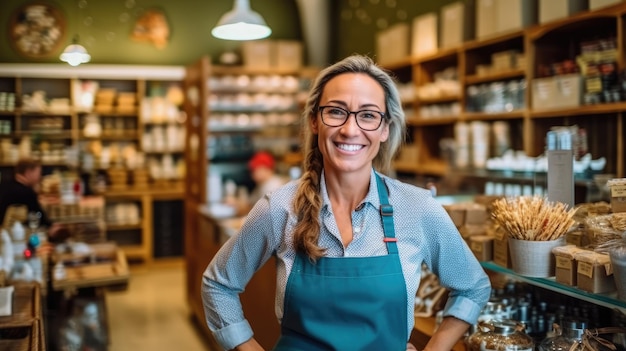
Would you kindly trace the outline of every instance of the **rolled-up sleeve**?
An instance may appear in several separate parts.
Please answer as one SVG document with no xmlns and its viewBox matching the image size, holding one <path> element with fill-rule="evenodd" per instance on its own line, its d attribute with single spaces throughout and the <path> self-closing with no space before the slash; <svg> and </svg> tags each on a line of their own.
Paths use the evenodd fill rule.
<svg viewBox="0 0 626 351">
<path fill-rule="evenodd" d="M 272 256 L 274 244 L 271 235 L 270 216 L 268 199 L 261 199 L 249 213 L 240 231 L 232 237 L 223 245 L 207 267 L 202 278 L 202 297 L 206 321 L 216 340 L 224 349 L 229 350 L 248 340 L 253 336 L 253 332 L 248 322 L 244 317 L 239 295 L 257 270 Z"/>
<path fill-rule="evenodd" d="M 456 227 L 445 210 L 433 199 L 431 218 L 436 221 L 436 225 L 431 225 L 426 242 L 430 249 L 425 261 L 433 273 L 437 275 L 441 284 L 449 290 L 448 300 L 444 309 L 444 316 L 452 316 L 471 324 L 475 324 L 482 309 L 489 299 L 491 292 L 491 283 L 486 273 L 459 233 Z"/>
</svg>

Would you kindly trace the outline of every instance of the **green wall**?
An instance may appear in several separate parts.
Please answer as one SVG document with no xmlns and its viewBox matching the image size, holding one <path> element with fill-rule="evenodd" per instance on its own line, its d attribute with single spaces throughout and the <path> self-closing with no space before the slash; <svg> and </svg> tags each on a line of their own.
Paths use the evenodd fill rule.
<svg viewBox="0 0 626 351">
<path fill-rule="evenodd" d="M 49 3 L 56 4 L 66 16 L 68 35 L 66 42 L 70 43 L 75 31 L 80 35 L 80 43 L 84 45 L 92 56 L 92 63 L 105 64 L 138 64 L 185 65 L 193 62 L 203 55 L 209 55 L 214 59 L 226 50 L 233 50 L 239 48 L 240 42 L 219 40 L 211 36 L 210 32 L 222 14 L 232 9 L 233 0 L 57 0 L 53 2 L 45 0 L 36 0 L 40 3 Z M 278 39 L 302 39 L 298 11 L 294 0 L 250 0 L 251 7 L 262 15 L 273 31 L 271 38 Z M 170 41 L 165 49 L 157 49 L 151 43 L 135 42 L 129 38 L 136 18 L 145 10 L 153 7 L 161 9 L 166 15 L 170 30 Z M 9 42 L 8 28 L 11 16 L 21 5 L 33 2 L 21 0 L 0 0 L 0 27 L 2 31 L 0 38 L 0 62 L 22 62 L 59 63 L 58 56 L 64 47 L 61 48 L 49 58 L 37 59 L 21 57 L 14 51 Z M 92 24 L 86 27 L 83 22 L 92 18 Z M 126 14 L 130 20 L 121 21 Z M 79 2 L 87 7 L 79 7 Z"/>
<path fill-rule="evenodd" d="M 80 41 L 92 55 L 92 63 L 105 64 L 140 64 L 185 65 L 193 62 L 203 55 L 210 55 L 214 60 L 224 51 L 237 49 L 241 43 L 213 38 L 209 33 L 221 15 L 232 8 L 233 1 L 229 0 L 59 0 L 53 2 L 44 0 L 37 1 L 57 5 L 67 17 L 68 45 L 76 32 L 80 35 Z M 331 61 L 356 53 L 373 55 L 375 51 L 375 36 L 377 31 L 399 22 L 410 23 L 415 16 L 432 11 L 438 11 L 440 7 L 457 0 L 326 0 L 330 2 L 328 22 L 320 18 L 320 24 L 331 27 L 329 40 Z M 250 0 L 251 7 L 263 16 L 273 31 L 271 39 L 293 39 L 302 40 L 303 36 L 300 23 L 300 17 L 295 0 Z M 170 41 L 165 49 L 157 49 L 152 44 L 132 41 L 130 36 L 135 20 L 145 9 L 160 8 L 166 14 L 170 29 Z M 2 31 L 0 38 L 0 62 L 22 62 L 59 63 L 58 57 L 64 46 L 48 58 L 38 59 L 21 57 L 14 51 L 9 42 L 8 28 L 11 15 L 22 5 L 31 2 L 22 0 L 0 0 L 0 27 Z M 91 25 L 83 24 L 91 18 Z M 128 21 L 119 20 L 127 15 Z"/>
</svg>

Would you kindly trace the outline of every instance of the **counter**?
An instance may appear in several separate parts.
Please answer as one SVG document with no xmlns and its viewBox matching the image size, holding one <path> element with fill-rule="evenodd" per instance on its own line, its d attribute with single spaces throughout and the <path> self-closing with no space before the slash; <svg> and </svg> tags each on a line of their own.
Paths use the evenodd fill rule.
<svg viewBox="0 0 626 351">
<path fill-rule="evenodd" d="M 222 245 L 232 234 L 237 232 L 243 222 L 243 217 L 217 219 L 210 215 L 202 205 L 193 209 L 187 208 L 187 216 L 196 217 L 187 219 L 190 224 L 187 228 L 185 257 L 187 266 L 187 296 L 191 313 L 207 336 L 210 343 L 215 349 L 220 349 L 206 325 L 201 296 L 202 275 L 206 267 Z M 276 289 L 275 260 L 271 259 L 256 273 L 244 291 L 240 296 L 244 314 L 254 330 L 254 338 L 266 349 L 271 349 L 279 338 L 280 330 L 274 310 L 275 293 Z"/>
</svg>

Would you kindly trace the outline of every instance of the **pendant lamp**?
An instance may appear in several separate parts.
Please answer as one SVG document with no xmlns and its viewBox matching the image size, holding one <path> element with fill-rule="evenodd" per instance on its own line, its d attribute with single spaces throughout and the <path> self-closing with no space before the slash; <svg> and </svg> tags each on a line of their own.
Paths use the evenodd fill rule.
<svg viewBox="0 0 626 351">
<path fill-rule="evenodd" d="M 260 14 L 250 9 L 249 0 L 235 0 L 234 8 L 222 16 L 211 32 L 214 37 L 227 40 L 252 40 L 261 39 L 269 36 L 272 32 Z"/>
<path fill-rule="evenodd" d="M 60 56 L 60 60 L 66 62 L 72 66 L 77 66 L 83 63 L 89 62 L 91 57 L 88 53 L 86 49 L 82 45 L 78 44 L 78 37 L 76 36 L 73 40 L 72 44 L 68 45 Z"/>
</svg>

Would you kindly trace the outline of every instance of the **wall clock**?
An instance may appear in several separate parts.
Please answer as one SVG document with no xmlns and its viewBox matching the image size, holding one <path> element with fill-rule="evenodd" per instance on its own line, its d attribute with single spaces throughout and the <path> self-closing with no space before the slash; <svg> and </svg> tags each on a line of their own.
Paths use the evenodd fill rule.
<svg viewBox="0 0 626 351">
<path fill-rule="evenodd" d="M 9 39 L 14 50 L 22 56 L 26 57 L 39 58 L 49 57 L 57 53 L 58 48 L 63 44 L 66 32 L 66 24 L 65 19 L 61 11 L 57 8 L 49 4 L 39 3 L 31 3 L 20 7 L 12 16 L 10 20 Z"/>
</svg>

